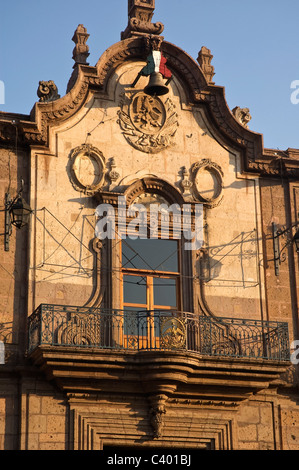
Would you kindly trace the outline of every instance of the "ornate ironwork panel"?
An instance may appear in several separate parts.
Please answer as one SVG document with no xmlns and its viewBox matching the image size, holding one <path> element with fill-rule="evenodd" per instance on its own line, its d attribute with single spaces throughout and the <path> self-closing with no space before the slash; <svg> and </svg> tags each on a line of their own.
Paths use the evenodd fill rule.
<svg viewBox="0 0 299 470">
<path fill-rule="evenodd" d="M 282 361 L 289 361 L 290 357 L 289 348 L 288 327 L 287 323 L 275 322 L 265 322 L 256 320 L 225 318 L 213 318 L 184 312 L 170 311 L 156 311 L 108 310 L 97 308 L 51 305 L 42 304 L 29 318 L 28 323 L 29 336 L 28 341 L 28 349 L 29 353 L 39 346 L 43 345 L 106 349 L 131 350 L 164 350 L 194 352 L 203 356 L 236 357 L 263 359 Z"/>
</svg>

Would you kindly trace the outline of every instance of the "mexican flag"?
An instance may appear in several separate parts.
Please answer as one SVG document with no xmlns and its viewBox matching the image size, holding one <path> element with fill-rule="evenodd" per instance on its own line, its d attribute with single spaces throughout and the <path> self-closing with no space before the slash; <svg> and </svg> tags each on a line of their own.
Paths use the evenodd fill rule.
<svg viewBox="0 0 299 470">
<path fill-rule="evenodd" d="M 161 51 L 152 51 L 150 55 L 148 56 L 147 61 L 147 65 L 141 70 L 140 75 L 144 76 L 148 76 L 155 72 L 157 72 L 161 73 L 164 78 L 171 79 L 172 75 L 171 71 L 167 68 L 166 63 L 167 62 L 166 58 L 162 55 Z"/>
</svg>

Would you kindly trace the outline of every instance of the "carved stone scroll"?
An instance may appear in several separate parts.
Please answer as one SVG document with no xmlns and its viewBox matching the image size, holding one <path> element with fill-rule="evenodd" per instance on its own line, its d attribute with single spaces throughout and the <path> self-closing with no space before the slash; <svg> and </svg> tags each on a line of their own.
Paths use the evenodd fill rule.
<svg viewBox="0 0 299 470">
<path fill-rule="evenodd" d="M 232 111 L 232 113 L 235 117 L 238 122 L 246 128 L 248 128 L 248 125 L 251 120 L 251 116 L 250 113 L 249 108 L 241 108 L 237 106 Z"/>
<path fill-rule="evenodd" d="M 164 25 L 160 22 L 152 23 L 151 21 L 154 13 L 155 5 L 155 0 L 128 0 L 128 10 L 129 22 L 127 27 L 125 31 L 121 35 L 121 39 L 125 39 L 135 35 L 135 36 L 146 35 L 150 34 L 153 35 L 158 35 L 162 33 L 164 29 Z"/>
<path fill-rule="evenodd" d="M 105 250 L 107 250 L 106 241 L 98 240 L 100 239 L 96 238 L 92 242 L 92 247 L 95 255 L 94 274 L 94 290 L 89 301 L 85 305 L 85 307 L 99 307 L 102 305 L 106 290 L 105 285 L 102 281 L 101 265 L 102 267 L 106 261 L 105 256 L 106 255 Z"/>
<path fill-rule="evenodd" d="M 38 97 L 40 98 L 39 101 L 44 103 L 54 101 L 60 98 L 60 96 L 58 93 L 58 89 L 53 80 L 49 81 L 41 81 L 39 82 L 39 86 L 37 92 Z"/>
</svg>

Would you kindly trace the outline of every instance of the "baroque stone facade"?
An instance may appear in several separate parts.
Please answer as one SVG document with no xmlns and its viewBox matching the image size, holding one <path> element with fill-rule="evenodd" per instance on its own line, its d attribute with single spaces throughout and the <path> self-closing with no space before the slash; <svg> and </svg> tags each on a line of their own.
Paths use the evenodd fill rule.
<svg viewBox="0 0 299 470">
<path fill-rule="evenodd" d="M 65 96 L 59 96 L 54 82 L 39 82 L 38 97 L 30 116 L 0 112 L 1 225 L 5 227 L 7 193 L 14 199 L 23 177 L 22 196 L 32 209 L 30 224 L 19 230 L 10 226 L 6 236 L 1 234 L 0 340 L 4 344 L 5 359 L 0 367 L 0 450 L 96 450 L 126 446 L 137 448 L 177 448 L 225 450 L 296 450 L 299 446 L 298 369 L 291 357 L 293 341 L 298 340 L 298 257 L 292 239 L 298 220 L 299 194 L 299 150 L 289 149 L 284 152 L 263 148 L 262 136 L 249 130 L 249 109 L 228 109 L 223 88 L 213 83 L 214 69 L 210 50 L 202 46 L 197 61 L 162 37 L 163 24 L 151 22 L 155 6 L 154 0 L 128 0 L 129 22 L 118 43 L 110 47 L 93 67 L 88 64 L 87 29 L 80 24 L 74 34 L 74 67 Z M 197 229 L 196 214 L 202 213 L 201 244 L 188 252 L 173 234 L 178 227 L 175 215 L 171 218 L 172 242 L 176 243 L 176 266 L 167 264 L 167 251 L 153 269 L 133 263 L 120 236 L 120 223 L 114 225 L 115 237 L 101 239 L 96 236 L 100 211 L 104 204 L 120 216 L 125 210 L 124 226 L 134 219 L 126 209 L 134 203 L 147 208 L 154 205 L 188 207 L 192 229 Z M 169 81 L 161 79 L 169 92 L 161 97 L 144 93 L 151 77 L 140 75 L 152 51 L 154 57 L 164 58 L 172 75 Z M 282 230 L 291 228 L 280 239 L 281 259 L 279 265 L 274 261 L 273 224 Z M 135 286 L 144 286 L 145 298 L 137 291 L 124 288 L 128 277 Z M 162 215 L 154 230 L 156 241 L 163 241 Z M 170 286 L 168 300 L 159 292 Z M 146 258 L 146 250 L 133 255 Z M 162 260 L 169 267 L 162 270 Z"/>
</svg>

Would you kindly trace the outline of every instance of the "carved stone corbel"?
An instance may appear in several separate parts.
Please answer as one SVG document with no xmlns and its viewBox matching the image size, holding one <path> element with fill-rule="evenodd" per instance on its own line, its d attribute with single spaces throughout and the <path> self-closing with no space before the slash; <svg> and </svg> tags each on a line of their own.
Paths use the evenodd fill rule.
<svg viewBox="0 0 299 470">
<path fill-rule="evenodd" d="M 152 51 L 161 51 L 161 47 L 164 39 L 162 36 L 157 36 L 149 35 L 151 36 L 147 36 L 144 38 L 145 46 L 147 54 L 148 54 Z"/>
<path fill-rule="evenodd" d="M 165 403 L 168 398 L 166 395 L 160 394 L 161 395 L 156 395 L 149 398 L 151 405 L 149 413 L 150 419 L 151 424 L 153 429 L 154 439 L 158 439 L 162 437 L 164 427 L 165 423 L 165 416 L 166 412 Z"/>
</svg>

